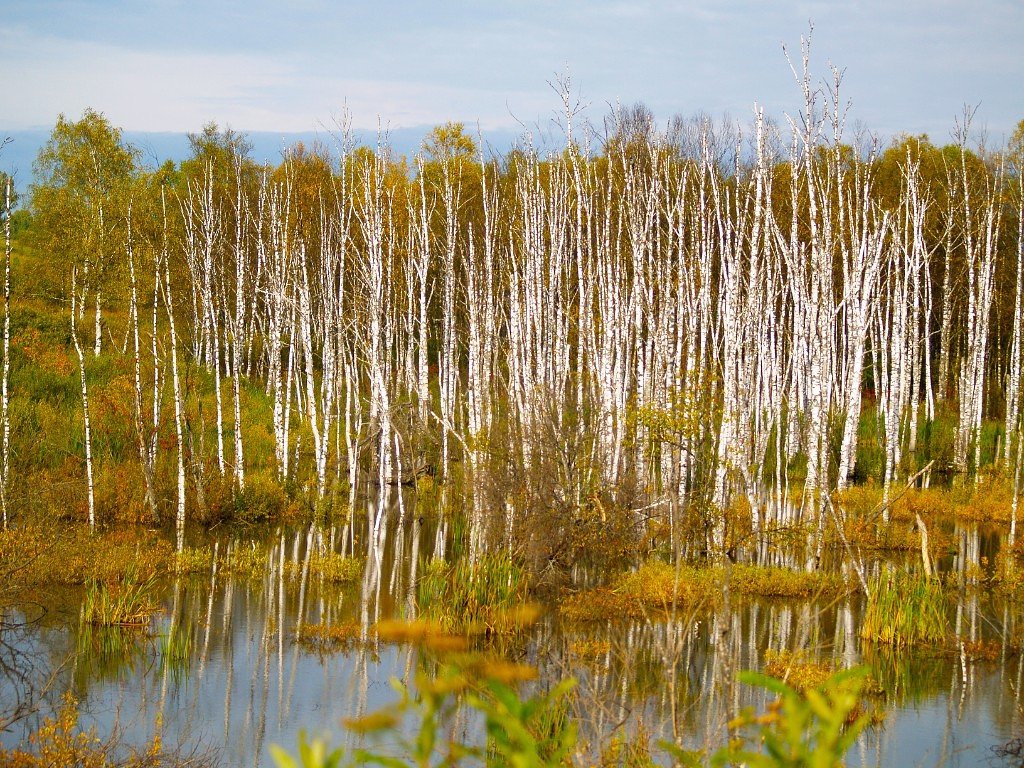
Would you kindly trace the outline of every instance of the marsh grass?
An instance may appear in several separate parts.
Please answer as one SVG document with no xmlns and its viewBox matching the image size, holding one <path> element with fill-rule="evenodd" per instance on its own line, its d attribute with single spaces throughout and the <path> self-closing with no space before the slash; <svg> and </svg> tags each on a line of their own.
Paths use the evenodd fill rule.
<svg viewBox="0 0 1024 768">
<path fill-rule="evenodd" d="M 130 569 L 124 574 L 123 578 L 115 582 L 105 582 L 91 579 L 87 584 L 81 610 L 81 623 L 105 626 L 142 627 L 147 626 L 151 615 L 155 610 L 154 595 L 157 585 L 156 575 L 140 577 L 134 569 Z"/>
<path fill-rule="evenodd" d="M 867 640 L 899 647 L 928 643 L 939 644 L 948 638 L 948 621 L 945 610 L 945 600 L 940 584 L 920 575 L 893 570 L 877 579 L 872 586 L 861 629 L 861 637 Z"/>
<path fill-rule="evenodd" d="M 173 547 L 148 530 L 135 528 L 118 529 L 91 534 L 86 526 L 69 526 L 57 531 L 41 524 L 26 524 L 0 531 L 0 573 L 16 574 L 19 586 L 30 587 L 46 585 L 83 585 L 92 582 L 119 582 L 127 578 L 145 579 L 155 574 L 169 572 L 174 558 Z"/>
<path fill-rule="evenodd" d="M 417 600 L 423 619 L 437 624 L 446 631 L 466 632 L 472 634 L 507 634 L 515 632 L 531 624 L 536 617 L 536 610 L 527 605 L 528 585 L 526 570 L 505 552 L 483 555 L 475 564 L 463 559 L 451 564 L 438 560 L 426 566 L 417 588 Z"/>
<path fill-rule="evenodd" d="M 189 669 L 192 656 L 194 643 L 191 629 L 176 621 L 171 621 L 165 629 L 157 635 L 156 642 L 159 661 L 159 668 L 161 673 L 168 672 L 176 682 L 183 680 Z"/>
<path fill-rule="evenodd" d="M 247 545 L 241 544 L 230 549 L 227 554 L 221 562 L 222 570 L 228 574 L 245 577 L 251 577 L 262 576 L 267 570 L 269 559 L 269 549 L 264 545 L 253 542 Z"/>
</svg>

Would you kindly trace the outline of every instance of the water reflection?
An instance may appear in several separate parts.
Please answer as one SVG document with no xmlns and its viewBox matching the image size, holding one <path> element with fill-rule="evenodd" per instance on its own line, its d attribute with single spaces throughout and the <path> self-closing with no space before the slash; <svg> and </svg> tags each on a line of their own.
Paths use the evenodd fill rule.
<svg viewBox="0 0 1024 768">
<path fill-rule="evenodd" d="M 145 633 L 80 624 L 75 617 L 77 593 L 59 596 L 44 619 L 2 634 L 6 645 L 31 662 L 34 677 L 57 676 L 40 714 L 14 724 L 1 738 L 6 746 L 19 743 L 68 687 L 83 701 L 83 721 L 103 735 L 118 729 L 139 745 L 159 732 L 167 745 L 216 747 L 225 765 L 268 765 L 267 743 L 295 744 L 299 729 L 332 732 L 336 741 L 356 739 L 342 729 L 341 718 L 361 716 L 395 700 L 389 679 L 409 680 L 418 663 L 430 663 L 411 648 L 377 641 L 371 626 L 385 617 L 415 618 L 416 577 L 428 560 L 445 554 L 449 531 L 410 514 L 385 515 L 369 508 L 366 527 L 346 523 L 273 528 L 255 535 L 218 539 L 208 569 L 164 584 L 160 612 Z M 551 609 L 526 636 L 505 640 L 501 652 L 541 668 L 541 686 L 570 675 L 579 679 L 577 706 L 583 744 L 596 750 L 614 735 L 630 739 L 644 732 L 692 747 L 713 748 L 727 738 L 726 724 L 746 705 L 765 706 L 767 693 L 735 683 L 736 671 L 762 668 L 768 651 L 845 668 L 867 662 L 884 697 L 885 723 L 864 733 L 848 762 L 852 765 L 971 765 L 990 757 L 989 748 L 1020 733 L 1024 663 L 1018 652 L 1023 618 L 1019 605 L 987 595 L 972 586 L 999 542 L 975 528 L 956 528 L 957 553 L 948 566 L 961 576 L 949 619 L 958 640 L 957 651 L 927 648 L 901 653 L 862 642 L 858 633 L 865 606 L 856 595 L 829 602 L 737 602 L 733 599 L 716 608 L 622 622 L 566 626 Z M 294 641 L 303 626 L 357 626 L 357 640 L 338 652 L 318 651 Z M 310 566 L 313 559 L 330 552 L 365 558 L 360 579 L 340 585 Z M 25 696 L 25 675 L 3 680 L 0 696 L 5 703 Z M 595 572 L 581 567 L 580 581 L 594 582 Z M 868 572 L 877 576 L 884 564 L 871 561 Z M 752 558 L 768 552 L 755 543 Z"/>
</svg>

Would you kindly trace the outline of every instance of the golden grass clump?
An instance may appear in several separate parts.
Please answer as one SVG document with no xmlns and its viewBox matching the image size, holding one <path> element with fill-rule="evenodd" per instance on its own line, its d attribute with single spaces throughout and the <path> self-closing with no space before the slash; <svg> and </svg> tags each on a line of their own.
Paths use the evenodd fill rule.
<svg viewBox="0 0 1024 768">
<path fill-rule="evenodd" d="M 583 591 L 569 596 L 561 603 L 560 610 L 563 619 L 573 622 L 599 621 L 622 618 L 637 618 L 651 612 L 666 612 L 675 607 L 715 606 L 722 601 L 726 588 L 738 599 L 810 599 L 817 597 L 835 597 L 854 588 L 839 575 L 821 571 L 809 572 L 752 565 L 715 566 L 707 567 L 680 566 L 678 570 L 670 564 L 657 560 L 651 560 L 613 580 L 611 585 Z"/>
<path fill-rule="evenodd" d="M 321 653 L 331 651 L 346 651 L 358 646 L 362 640 L 362 634 L 360 624 L 353 622 L 343 622 L 338 624 L 329 624 L 321 623 L 304 625 L 296 632 L 295 639 L 303 648 Z"/>
<path fill-rule="evenodd" d="M 764 673 L 772 677 L 780 679 L 796 691 L 803 692 L 818 688 L 826 682 L 837 670 L 833 662 L 809 660 L 804 658 L 802 654 L 786 650 L 782 651 L 767 650 L 764 657 Z"/>
<path fill-rule="evenodd" d="M 309 556 L 309 573 L 327 582 L 337 584 L 347 584 L 357 582 L 362 577 L 363 559 L 347 557 L 337 553 L 327 552 Z M 301 563 L 289 563 L 290 568 L 301 569 Z"/>
<path fill-rule="evenodd" d="M 976 521 L 980 523 L 1006 523 L 1010 521 L 1012 509 L 1013 487 L 1011 478 L 996 474 L 990 474 L 978 479 L 976 483 L 953 490 L 952 496 L 956 519 Z"/>
<path fill-rule="evenodd" d="M 679 569 L 678 578 L 676 570 L 672 565 L 659 560 L 649 560 L 635 570 L 622 575 L 616 582 L 613 590 L 628 600 L 639 601 L 653 608 L 659 607 L 667 609 L 674 605 L 690 605 L 711 600 L 715 589 L 711 576 L 711 569 L 701 569 L 685 566 Z"/>
<path fill-rule="evenodd" d="M 734 593 L 748 597 L 754 597 L 788 599 L 803 599 L 815 597 L 833 597 L 849 590 L 852 586 L 847 584 L 840 575 L 819 570 L 811 572 L 774 567 L 768 567 L 749 565 L 738 565 L 731 567 L 730 586 Z"/>
<path fill-rule="evenodd" d="M 239 546 L 231 549 L 221 562 L 221 567 L 224 572 L 243 577 L 254 577 L 263 575 L 266 571 L 269 559 L 269 553 L 265 546 L 253 543 L 248 546 Z"/>
</svg>

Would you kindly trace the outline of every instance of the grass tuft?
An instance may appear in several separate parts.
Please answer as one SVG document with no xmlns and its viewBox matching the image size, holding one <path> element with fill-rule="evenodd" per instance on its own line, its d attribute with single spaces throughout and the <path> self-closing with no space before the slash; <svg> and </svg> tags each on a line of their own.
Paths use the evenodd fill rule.
<svg viewBox="0 0 1024 768">
<path fill-rule="evenodd" d="M 153 596 L 156 586 L 156 577 L 152 575 L 141 579 L 132 569 L 125 574 L 123 579 L 117 582 L 110 583 L 93 580 L 87 583 L 87 588 L 81 611 L 81 619 L 83 623 L 107 626 L 145 626 L 154 610 Z"/>
<path fill-rule="evenodd" d="M 897 646 L 906 646 L 925 643 L 940 643 L 946 639 L 948 632 L 948 622 L 945 611 L 945 601 L 940 585 L 917 574 L 911 574 L 901 571 L 894 571 L 879 577 L 872 586 L 861 630 L 861 636 L 867 640 Z"/>
<path fill-rule="evenodd" d="M 418 585 L 417 598 L 422 617 L 427 621 L 435 623 L 447 632 L 464 632 L 472 634 L 511 634 L 533 623 L 537 617 L 537 611 L 527 604 L 527 580 L 524 568 L 506 553 L 486 554 L 473 564 L 466 559 L 451 564 L 436 560 L 426 567 Z"/>
</svg>

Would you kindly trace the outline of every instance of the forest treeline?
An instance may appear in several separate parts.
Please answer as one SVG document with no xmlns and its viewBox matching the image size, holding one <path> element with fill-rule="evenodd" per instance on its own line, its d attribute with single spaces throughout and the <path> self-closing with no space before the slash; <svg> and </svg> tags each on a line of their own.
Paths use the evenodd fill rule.
<svg viewBox="0 0 1024 768">
<path fill-rule="evenodd" d="M 43 512 L 61 498 L 72 516 L 176 520 L 180 544 L 185 522 L 270 485 L 321 504 L 355 504 L 357 489 L 370 486 L 380 498 L 368 514 L 377 528 L 395 489 L 425 476 L 457 484 L 473 553 L 484 549 L 489 534 L 541 523 L 552 530 L 611 507 L 669 523 L 690 553 L 722 554 L 729 536 L 726 510 L 744 508 L 755 527 L 825 520 L 835 493 L 860 480 L 892 488 L 924 467 L 966 483 L 983 472 L 1001 471 L 1018 493 L 1021 462 L 1021 316 L 1024 297 L 1024 122 L 1006 146 L 994 150 L 973 138 L 968 109 L 945 146 L 909 135 L 881 147 L 867 135 L 848 136 L 838 78 L 818 89 L 804 69 L 798 118 L 776 125 L 759 110 L 745 126 L 696 118 L 659 127 L 644 107 L 614 110 L 599 130 L 581 123 L 565 90 L 564 147 L 541 153 L 527 139 L 503 156 L 491 156 L 460 123 L 435 128 L 416 158 L 396 157 L 383 136 L 377 147 L 355 146 L 343 124 L 325 146 L 290 146 L 276 166 L 252 162 L 244 135 L 212 125 L 191 137 L 191 158 L 149 169 L 104 116 L 89 110 L 77 122 L 61 117 L 39 157 L 24 213 L 15 213 L 13 311 L 5 334 L 4 449 L 4 517 Z M 67 435 L 66 451 L 51 448 L 57 433 Z"/>
</svg>

